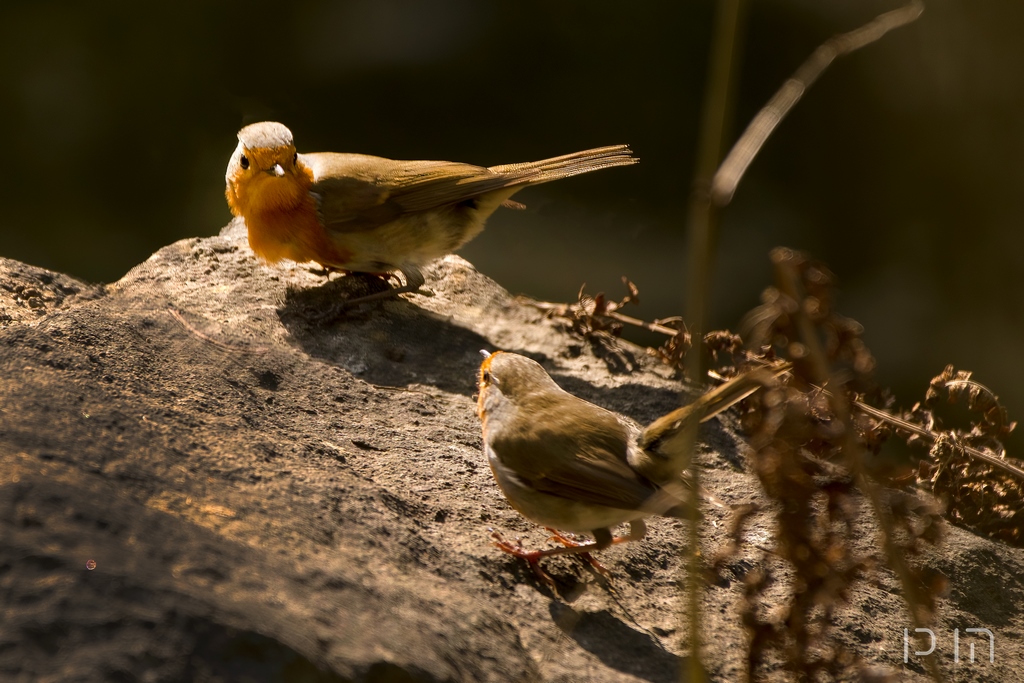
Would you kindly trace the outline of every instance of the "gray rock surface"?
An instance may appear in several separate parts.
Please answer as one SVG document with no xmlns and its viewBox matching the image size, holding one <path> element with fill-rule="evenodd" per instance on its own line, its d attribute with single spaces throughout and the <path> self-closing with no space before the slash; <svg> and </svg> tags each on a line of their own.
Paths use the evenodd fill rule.
<svg viewBox="0 0 1024 683">
<path fill-rule="evenodd" d="M 685 528 L 678 520 L 653 520 L 647 540 L 602 552 L 610 581 L 574 557 L 551 558 L 544 564 L 560 588 L 555 596 L 523 564 L 489 546 L 490 528 L 539 548 L 547 536 L 504 503 L 481 453 L 474 397 L 479 348 L 513 350 L 537 358 L 567 390 L 645 423 L 677 406 L 680 387 L 663 368 L 637 351 L 635 372 L 614 374 L 590 349 L 454 256 L 435 263 L 425 275 L 434 297 L 416 296 L 342 313 L 336 303 L 373 284 L 355 276 L 325 280 L 301 266 L 266 267 L 252 258 L 241 226 L 233 223 L 215 238 L 186 240 L 164 248 L 112 286 L 96 286 L 5 259 L 0 264 L 0 679 L 16 681 L 676 681 L 685 656 L 680 560 Z M 1023 676 L 1024 552 L 951 528 L 947 545 L 931 559 L 950 576 L 951 594 L 943 603 L 938 655 L 957 680 L 1006 681 Z M 884 572 L 857 592 L 836 625 L 835 635 L 869 663 L 902 669 L 905 680 L 921 680 L 919 663 L 903 664 L 903 630 L 908 623 L 892 577 Z M 708 588 L 704 599 L 705 663 L 713 680 L 738 680 L 743 672 L 744 635 L 735 612 L 743 584 L 734 579 Z M 742 443 L 726 420 L 705 427 L 699 460 L 707 487 L 731 504 L 762 499 L 756 479 L 745 470 Z M 996 632 L 996 662 L 967 663 L 963 629 L 980 625 Z M 721 546 L 727 515 L 709 507 L 701 524 L 706 556 Z M 770 516 L 757 518 L 747 537 L 759 545 L 771 545 Z M 733 568 L 737 579 L 764 556 L 752 546 Z M 961 662 L 952 663 L 952 628 L 961 628 Z"/>
</svg>

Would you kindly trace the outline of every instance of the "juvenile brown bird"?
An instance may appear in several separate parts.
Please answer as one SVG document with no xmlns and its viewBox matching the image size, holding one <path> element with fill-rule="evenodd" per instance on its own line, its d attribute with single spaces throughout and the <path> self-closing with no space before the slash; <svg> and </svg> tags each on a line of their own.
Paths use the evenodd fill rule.
<svg viewBox="0 0 1024 683">
<path fill-rule="evenodd" d="M 406 285 L 350 302 L 364 301 L 417 291 L 424 282 L 420 267 L 454 251 L 481 232 L 487 219 L 500 205 L 519 206 L 509 198 L 522 188 L 610 167 L 637 163 L 627 145 L 609 146 L 539 161 L 489 167 L 442 161 L 397 161 L 368 155 L 339 153 L 297 154 L 291 131 L 279 122 L 262 122 L 243 127 L 226 172 L 226 197 L 232 213 L 245 219 L 250 246 L 256 254 L 272 264 L 284 259 L 302 262 L 315 261 L 326 269 L 376 273 L 399 271 L 405 276 Z"/>
<path fill-rule="evenodd" d="M 679 437 L 686 427 L 713 417 L 772 381 L 785 368 L 759 369 L 739 376 L 705 394 L 692 403 L 670 413 L 643 429 L 627 419 L 563 391 L 537 362 L 517 354 L 499 351 L 486 356 L 479 370 L 478 415 L 482 422 L 484 450 L 498 485 L 511 505 L 531 521 L 558 530 L 592 533 L 593 543 L 575 544 L 556 533 L 554 537 L 566 546 L 531 553 L 498 538 L 497 548 L 528 560 L 542 578 L 535 563 L 544 556 L 601 550 L 614 543 L 641 539 L 645 534 L 644 516 L 686 517 L 680 494 L 682 460 Z M 628 537 L 613 537 L 611 529 L 627 521 L 631 525 Z"/>
</svg>

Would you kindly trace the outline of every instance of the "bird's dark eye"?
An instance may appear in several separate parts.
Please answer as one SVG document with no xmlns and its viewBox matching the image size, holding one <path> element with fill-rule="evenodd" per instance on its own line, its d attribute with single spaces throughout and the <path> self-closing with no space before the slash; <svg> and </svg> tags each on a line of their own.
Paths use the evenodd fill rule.
<svg viewBox="0 0 1024 683">
<path fill-rule="evenodd" d="M 490 383 L 491 379 L 491 373 L 488 371 L 484 371 L 482 374 L 482 379 L 483 383 Z"/>
<path fill-rule="evenodd" d="M 248 169 L 250 164 L 248 158 L 244 155 L 243 154 L 240 158 L 240 164 L 243 170 L 244 170 Z"/>
<path fill-rule="evenodd" d="M 298 156 L 297 151 L 294 155 L 293 160 L 293 165 L 296 164 L 297 164 Z"/>
</svg>

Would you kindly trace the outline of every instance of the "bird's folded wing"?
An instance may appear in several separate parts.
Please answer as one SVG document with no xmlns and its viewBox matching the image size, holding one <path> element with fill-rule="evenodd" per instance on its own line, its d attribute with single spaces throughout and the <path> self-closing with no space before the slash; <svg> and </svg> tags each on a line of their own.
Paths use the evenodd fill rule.
<svg viewBox="0 0 1024 683">
<path fill-rule="evenodd" d="M 627 440 L 624 436 L 599 442 L 590 438 L 595 432 L 580 424 L 573 433 L 557 429 L 557 417 L 549 415 L 545 418 L 546 426 L 534 429 L 534 438 L 527 439 L 505 438 L 493 444 L 493 451 L 505 467 L 515 473 L 520 480 L 541 492 L 580 502 L 622 509 L 639 509 L 658 489 L 630 468 L 626 461 Z"/>
<path fill-rule="evenodd" d="M 369 230 L 409 213 L 428 210 L 465 201 L 494 190 L 517 184 L 517 179 L 475 165 L 441 161 L 398 161 L 364 155 L 350 154 L 320 153 L 300 156 L 300 160 L 312 169 L 314 176 L 312 191 L 319 199 L 319 212 L 325 228 L 331 231 L 348 232 Z"/>
</svg>

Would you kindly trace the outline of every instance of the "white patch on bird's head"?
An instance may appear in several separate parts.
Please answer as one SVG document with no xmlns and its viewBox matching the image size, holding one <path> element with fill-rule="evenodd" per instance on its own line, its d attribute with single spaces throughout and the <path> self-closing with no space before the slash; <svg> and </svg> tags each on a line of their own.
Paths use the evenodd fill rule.
<svg viewBox="0 0 1024 683">
<path fill-rule="evenodd" d="M 234 215 L 243 217 L 264 211 L 290 209 L 305 200 L 312 182 L 312 173 L 299 159 L 290 130 L 277 122 L 262 122 L 247 126 L 237 133 L 239 142 L 230 159 L 225 176 L 227 201 Z"/>
</svg>

